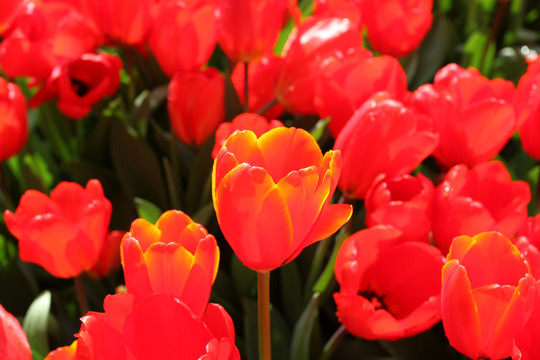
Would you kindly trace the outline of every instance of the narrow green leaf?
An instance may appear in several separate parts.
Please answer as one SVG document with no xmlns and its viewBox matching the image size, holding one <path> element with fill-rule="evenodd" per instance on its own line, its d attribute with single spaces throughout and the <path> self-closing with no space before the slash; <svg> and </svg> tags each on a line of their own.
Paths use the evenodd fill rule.
<svg viewBox="0 0 540 360">
<path fill-rule="evenodd" d="M 48 335 L 48 321 L 51 304 L 51 293 L 48 291 L 44 291 L 32 302 L 23 320 L 22 326 L 27 336 L 32 351 L 42 355 L 41 359 L 49 352 Z"/>
<path fill-rule="evenodd" d="M 315 322 L 318 317 L 319 308 L 319 293 L 315 293 L 300 317 L 295 327 L 292 335 L 291 352 L 290 360 L 310 360 L 310 345 L 313 327 Z"/>
<path fill-rule="evenodd" d="M 134 201 L 137 212 L 138 217 L 142 218 L 148 221 L 153 224 L 157 222 L 163 211 L 156 205 L 149 201 L 141 198 L 135 197 Z"/>
</svg>

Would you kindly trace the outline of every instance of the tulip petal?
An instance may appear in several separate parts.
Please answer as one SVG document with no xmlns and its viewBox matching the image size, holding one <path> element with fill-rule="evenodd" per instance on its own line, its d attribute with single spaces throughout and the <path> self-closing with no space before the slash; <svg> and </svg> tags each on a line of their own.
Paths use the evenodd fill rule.
<svg viewBox="0 0 540 360">
<path fill-rule="evenodd" d="M 219 184 L 216 193 L 215 204 L 219 223 L 225 237 L 239 258 L 246 266 L 259 271 L 271 270 L 281 265 L 292 253 L 293 230 L 290 216 L 285 199 L 269 175 L 264 169 L 257 167 L 252 167 L 247 164 L 241 164 L 225 176 Z"/>
<path fill-rule="evenodd" d="M 145 262 L 144 256 L 139 241 L 128 233 L 122 241 L 121 248 L 121 255 L 126 287 L 129 293 L 139 296 L 147 296 L 152 294 L 152 287 Z"/>
<path fill-rule="evenodd" d="M 478 359 L 482 338 L 482 332 L 480 320 L 477 312 L 478 310 L 471 288 L 466 269 L 459 264 L 457 260 L 451 260 L 445 264 L 442 270 L 442 274 L 443 280 L 441 292 L 441 312 L 444 329 L 451 346 L 452 346 L 462 353 L 474 359 Z"/>
<path fill-rule="evenodd" d="M 147 249 L 154 243 L 160 241 L 161 234 L 161 230 L 146 220 L 141 218 L 138 218 L 132 222 L 130 229 L 131 236 L 139 242 L 142 252 L 146 252 Z"/>
</svg>

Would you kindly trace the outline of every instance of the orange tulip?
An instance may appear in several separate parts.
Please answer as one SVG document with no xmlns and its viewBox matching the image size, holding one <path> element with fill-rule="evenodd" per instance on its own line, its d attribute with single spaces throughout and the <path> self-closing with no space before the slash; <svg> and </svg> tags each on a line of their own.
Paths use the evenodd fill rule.
<svg viewBox="0 0 540 360">
<path fill-rule="evenodd" d="M 496 232 L 484 232 L 473 237 L 461 236 L 454 239 L 442 271 L 441 309 L 443 324 L 447 338 L 452 346 L 462 353 L 473 359 L 481 357 L 493 359 L 502 359 L 513 355 L 516 350 L 514 343 L 517 334 L 529 317 L 535 294 L 533 277 L 529 273 L 527 265 L 518 249 L 504 236 Z"/>
<path fill-rule="evenodd" d="M 339 151 L 329 151 L 324 156 L 313 137 L 304 130 L 293 128 L 277 127 L 258 137 L 252 131 L 239 131 L 230 136 L 221 149 L 214 162 L 212 188 L 214 206 L 222 232 L 240 260 L 247 266 L 256 271 L 266 271 L 274 269 L 293 260 L 306 246 L 329 236 L 340 228 L 351 217 L 352 207 L 343 204 L 328 205 L 336 187 L 341 167 L 341 155 Z"/>
<path fill-rule="evenodd" d="M 45 358 L 44 360 L 71 360 L 75 359 L 76 352 L 77 348 L 77 340 L 75 340 L 71 345 L 67 346 L 60 347 L 55 350 L 51 351 Z"/>
<path fill-rule="evenodd" d="M 219 260 L 219 250 L 215 238 L 207 233 L 206 229 L 199 224 L 192 221 L 190 217 L 180 211 L 171 210 L 164 213 L 154 226 L 144 219 L 138 219 L 133 222 L 129 232 L 122 241 L 121 250 L 122 261 L 127 291 L 137 296 L 147 296 L 153 294 L 166 294 L 175 296 L 184 302 L 197 316 L 201 316 L 205 309 L 209 299 L 211 287 L 216 277 Z"/>
</svg>

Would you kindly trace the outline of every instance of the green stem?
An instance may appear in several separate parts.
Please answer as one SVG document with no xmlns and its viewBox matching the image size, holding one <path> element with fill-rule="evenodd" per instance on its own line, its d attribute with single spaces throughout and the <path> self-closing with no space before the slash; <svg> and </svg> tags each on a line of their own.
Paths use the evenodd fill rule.
<svg viewBox="0 0 540 360">
<path fill-rule="evenodd" d="M 536 213 L 540 213 L 540 163 L 536 164 L 539 168 L 538 176 L 537 181 L 536 187 L 535 202 L 535 207 Z"/>
<path fill-rule="evenodd" d="M 258 309 L 259 331 L 259 360 L 271 360 L 271 343 L 270 320 L 270 270 L 265 272 L 257 272 L 258 288 Z"/>
<path fill-rule="evenodd" d="M 79 275 L 75 277 L 74 276 L 74 281 L 77 298 L 81 315 L 82 316 L 86 315 L 89 310 L 89 308 L 86 296 L 83 282 L 82 277 L 83 276 Z"/>
<path fill-rule="evenodd" d="M 3 193 L 7 208 L 11 210 L 15 209 L 13 199 L 9 191 L 6 180 L 5 179 L 5 175 L 4 164 L 0 162 L 0 192 L 2 192 Z"/>
<path fill-rule="evenodd" d="M 46 104 L 40 107 L 41 118 L 40 122 L 46 135 L 48 139 L 55 149 L 59 157 L 64 161 L 70 161 L 72 158 L 71 153 L 63 137 L 58 128 L 58 119 L 55 119 L 49 108 L 50 104 Z"/>
<path fill-rule="evenodd" d="M 249 74 L 248 76 L 249 70 L 249 62 L 244 62 L 244 112 L 250 112 L 249 105 Z"/>
<path fill-rule="evenodd" d="M 262 115 L 272 108 L 272 107 L 278 103 L 278 102 L 277 98 L 274 98 L 265 104 L 259 109 L 255 112 L 259 115 Z"/>
<path fill-rule="evenodd" d="M 332 355 L 343 339 L 347 335 L 347 331 L 345 327 L 342 325 L 341 327 L 336 330 L 336 331 L 324 346 L 322 354 L 320 358 L 320 360 L 329 360 Z"/>
<path fill-rule="evenodd" d="M 481 60 L 480 65 L 480 71 L 483 72 L 484 65 L 488 50 L 489 50 L 490 44 L 494 41 L 498 31 L 509 0 L 499 0 L 497 8 L 490 32 L 485 46 L 483 51 Z"/>
</svg>

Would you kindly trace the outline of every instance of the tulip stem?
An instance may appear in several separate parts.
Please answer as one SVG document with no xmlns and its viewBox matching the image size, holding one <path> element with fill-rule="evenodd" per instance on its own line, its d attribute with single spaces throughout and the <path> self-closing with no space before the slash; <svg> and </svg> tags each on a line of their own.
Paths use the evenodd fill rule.
<svg viewBox="0 0 540 360">
<path fill-rule="evenodd" d="M 265 113 L 278 103 L 278 102 L 277 98 L 274 98 L 268 102 L 255 112 L 259 115 L 263 115 Z"/>
<path fill-rule="evenodd" d="M 83 276 L 79 275 L 75 277 L 74 276 L 74 281 L 77 298 L 81 315 L 82 316 L 86 315 L 89 311 L 89 307 L 86 296 L 82 277 Z"/>
<path fill-rule="evenodd" d="M 259 360 L 271 360 L 271 343 L 270 320 L 270 270 L 265 272 L 257 272 L 258 288 L 258 310 L 259 332 Z"/>
<path fill-rule="evenodd" d="M 250 111 L 249 104 L 249 74 L 248 76 L 249 70 L 249 62 L 244 62 L 244 112 L 248 112 Z"/>
<path fill-rule="evenodd" d="M 326 360 L 330 359 L 330 358 L 343 339 L 347 335 L 347 331 L 345 327 L 346 326 L 341 325 L 332 336 L 324 346 L 320 360 Z"/>
<path fill-rule="evenodd" d="M 539 170 L 537 181 L 535 197 L 535 207 L 536 213 L 539 213 L 540 211 L 540 168 Z M 540 167 L 540 161 L 537 165 Z"/>
</svg>

